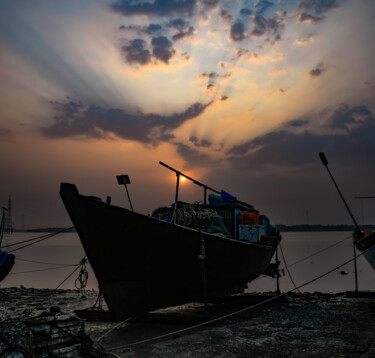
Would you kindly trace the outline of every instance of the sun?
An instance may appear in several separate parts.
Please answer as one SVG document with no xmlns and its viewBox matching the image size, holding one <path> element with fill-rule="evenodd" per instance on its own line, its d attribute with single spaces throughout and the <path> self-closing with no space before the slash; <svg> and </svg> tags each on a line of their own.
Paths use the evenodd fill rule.
<svg viewBox="0 0 375 358">
<path fill-rule="evenodd" d="M 180 180 L 181 182 L 185 182 L 186 180 L 187 179 L 183 176 L 181 176 Z"/>
</svg>

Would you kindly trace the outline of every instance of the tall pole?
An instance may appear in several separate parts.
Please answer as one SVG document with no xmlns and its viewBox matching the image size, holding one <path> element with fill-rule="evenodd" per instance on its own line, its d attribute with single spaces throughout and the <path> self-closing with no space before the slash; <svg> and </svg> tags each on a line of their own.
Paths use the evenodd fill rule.
<svg viewBox="0 0 375 358">
<path fill-rule="evenodd" d="M 180 174 L 179 172 L 176 172 L 177 181 L 176 182 L 176 186 L 175 201 L 174 205 L 173 220 L 174 225 L 176 222 L 177 213 L 178 199 L 179 186 Z"/>
<path fill-rule="evenodd" d="M 319 152 L 319 156 L 322 162 L 326 168 L 338 192 L 348 211 L 356 227 L 355 234 L 353 235 L 357 235 L 359 239 L 362 235 L 362 232 L 354 217 L 349 208 L 339 188 L 328 167 L 328 162 L 323 152 Z M 353 240 L 354 263 L 355 275 L 355 292 L 358 292 L 358 277 L 356 249 L 355 244 L 355 240 Z"/>
</svg>

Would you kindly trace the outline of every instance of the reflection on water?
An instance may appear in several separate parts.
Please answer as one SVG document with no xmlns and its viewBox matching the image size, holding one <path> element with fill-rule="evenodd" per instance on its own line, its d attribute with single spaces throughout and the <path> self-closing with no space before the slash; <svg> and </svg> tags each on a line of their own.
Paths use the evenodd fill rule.
<svg viewBox="0 0 375 358">
<path fill-rule="evenodd" d="M 77 265 L 85 254 L 76 233 L 61 233 L 49 239 L 15 252 L 16 258 L 15 264 L 10 274 L 0 283 L 1 287 L 21 286 L 39 288 L 56 288 L 76 267 L 67 265 Z M 294 282 L 298 286 L 330 270 L 353 257 L 353 247 L 350 232 L 289 232 L 283 234 L 282 247 L 289 270 Z M 354 289 L 354 264 L 350 263 L 316 282 L 302 288 L 301 291 L 341 292 Z M 358 266 L 359 290 L 368 290 L 375 291 L 375 272 L 362 256 L 357 261 Z M 249 283 L 249 291 L 274 291 L 276 287 L 276 280 L 268 277 L 264 277 Z M 4 235 L 3 246 L 43 235 L 46 233 L 14 233 L 13 235 Z M 293 285 L 288 277 L 284 262 L 279 267 L 284 268 L 285 276 L 280 279 L 280 288 L 282 292 L 292 289 Z M 89 277 L 87 289 L 98 289 L 98 285 L 91 268 L 88 264 Z M 60 288 L 74 288 L 75 280 L 78 275 L 78 271 L 64 283 Z M 339 241 L 343 242 L 317 255 L 296 264 L 300 260 Z M 282 256 L 279 249 L 279 258 L 282 262 Z M 9 247 L 6 251 L 10 252 L 14 247 Z"/>
</svg>

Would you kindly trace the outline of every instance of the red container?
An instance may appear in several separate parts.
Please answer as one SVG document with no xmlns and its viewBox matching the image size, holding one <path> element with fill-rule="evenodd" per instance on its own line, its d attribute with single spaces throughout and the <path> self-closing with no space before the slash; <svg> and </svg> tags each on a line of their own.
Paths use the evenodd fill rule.
<svg viewBox="0 0 375 358">
<path fill-rule="evenodd" d="M 250 212 L 240 212 L 237 217 L 237 220 L 238 224 L 243 225 L 259 225 L 259 213 L 254 211 Z"/>
</svg>

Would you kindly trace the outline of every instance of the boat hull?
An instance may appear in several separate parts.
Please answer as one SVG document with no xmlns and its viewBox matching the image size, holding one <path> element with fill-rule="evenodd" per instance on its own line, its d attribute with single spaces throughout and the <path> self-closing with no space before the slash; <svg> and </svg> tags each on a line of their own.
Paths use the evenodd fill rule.
<svg viewBox="0 0 375 358">
<path fill-rule="evenodd" d="M 237 291 L 247 283 L 266 271 L 275 252 L 279 237 L 262 238 L 263 244 L 244 242 L 175 225 L 119 207 L 110 205 L 91 197 L 80 195 L 73 184 L 61 183 L 60 194 L 79 236 L 109 309 L 116 318 L 121 319 L 162 307 L 166 307 L 196 300 L 200 301 L 208 297 Z"/>
</svg>

